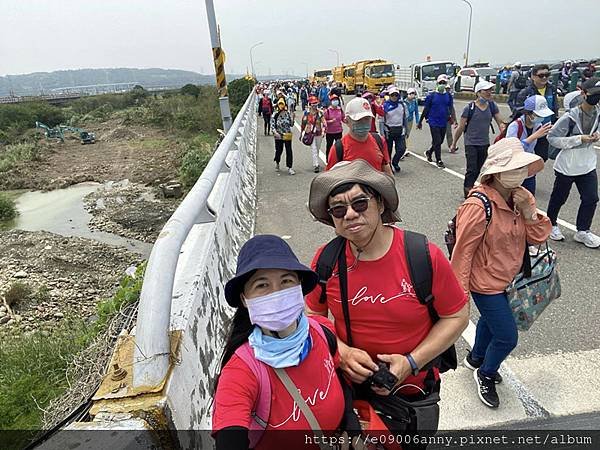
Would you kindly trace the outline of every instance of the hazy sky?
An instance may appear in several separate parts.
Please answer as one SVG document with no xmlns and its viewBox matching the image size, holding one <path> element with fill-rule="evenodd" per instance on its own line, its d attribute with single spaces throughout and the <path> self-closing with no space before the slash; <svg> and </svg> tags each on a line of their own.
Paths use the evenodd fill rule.
<svg viewBox="0 0 600 450">
<path fill-rule="evenodd" d="M 256 72 L 260 75 L 286 73 L 302 75 L 317 68 L 330 68 L 337 64 L 336 54 L 327 49 L 338 50 L 342 63 L 369 58 L 385 58 L 401 65 L 421 61 L 429 54 L 434 59 L 449 59 L 462 63 L 466 46 L 468 23 L 468 6 L 461 0 L 214 0 L 216 14 L 221 28 L 222 44 L 227 56 L 226 72 L 243 73 L 249 65 L 249 50 L 252 44 L 265 41 L 253 51 Z M 183 69 L 214 74 L 204 0 L 0 0 L 0 75 L 82 68 L 128 67 L 147 68 L 154 67 Z M 600 57 L 600 0 L 471 0 L 473 10 L 470 61 L 489 61 L 496 63 L 550 59 Z"/>
</svg>

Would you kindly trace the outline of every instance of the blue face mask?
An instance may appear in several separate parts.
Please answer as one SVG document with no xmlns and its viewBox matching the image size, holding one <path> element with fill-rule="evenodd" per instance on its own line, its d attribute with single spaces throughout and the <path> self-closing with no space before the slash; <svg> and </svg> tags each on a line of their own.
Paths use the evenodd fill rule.
<svg viewBox="0 0 600 450">
<path fill-rule="evenodd" d="M 479 97 L 478 100 L 481 105 L 484 105 L 488 103 L 488 100 L 482 97 Z"/>
<path fill-rule="evenodd" d="M 303 312 L 299 319 L 296 330 L 290 335 L 284 338 L 277 338 L 263 334 L 260 328 L 256 325 L 248 340 L 254 352 L 256 359 L 274 368 L 282 368 L 296 366 L 305 359 L 311 348 L 311 340 L 309 336 L 309 323 L 307 318 Z"/>
<path fill-rule="evenodd" d="M 358 122 L 352 124 L 352 132 L 357 138 L 362 139 L 366 138 L 371 129 L 371 124 L 369 123 L 365 123 L 365 124 Z"/>
</svg>

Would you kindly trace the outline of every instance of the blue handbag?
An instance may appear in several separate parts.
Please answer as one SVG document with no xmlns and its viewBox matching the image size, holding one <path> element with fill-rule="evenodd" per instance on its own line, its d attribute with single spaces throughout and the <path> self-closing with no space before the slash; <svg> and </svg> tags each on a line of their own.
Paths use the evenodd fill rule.
<svg viewBox="0 0 600 450">
<path fill-rule="evenodd" d="M 539 246 L 536 256 L 530 256 L 526 245 L 523 269 L 513 280 L 506 290 L 510 306 L 518 329 L 526 332 L 552 301 L 560 297 L 561 293 L 561 288 L 557 266 L 557 254 L 550 248 L 546 242 L 545 246 Z"/>
</svg>

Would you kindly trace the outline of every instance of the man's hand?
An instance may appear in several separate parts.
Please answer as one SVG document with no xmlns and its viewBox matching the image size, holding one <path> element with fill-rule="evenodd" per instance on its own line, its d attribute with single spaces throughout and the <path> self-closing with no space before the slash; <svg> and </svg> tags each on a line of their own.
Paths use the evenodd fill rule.
<svg viewBox="0 0 600 450">
<path fill-rule="evenodd" d="M 400 385 L 412 372 L 412 369 L 406 357 L 406 356 L 398 354 L 378 354 L 377 358 L 381 361 L 389 364 L 389 371 L 397 377 L 398 379 L 396 386 Z M 372 386 L 372 390 L 379 395 L 388 395 L 391 393 L 386 389 Z"/>
<path fill-rule="evenodd" d="M 377 364 L 373 362 L 368 353 L 363 350 L 357 348 L 346 346 L 340 346 L 340 367 L 349 377 L 354 383 L 362 383 L 374 373 L 378 368 Z"/>
<path fill-rule="evenodd" d="M 422 122 L 419 122 L 417 125 L 417 129 L 421 130 L 422 128 Z"/>
<path fill-rule="evenodd" d="M 531 220 L 531 218 L 536 211 L 535 203 L 532 205 L 530 202 L 531 195 L 528 190 L 521 186 L 520 186 L 512 191 L 512 196 L 515 206 L 521 214 L 527 220 Z"/>
<path fill-rule="evenodd" d="M 593 133 L 595 134 L 589 135 L 582 135 L 581 137 L 582 143 L 593 143 L 598 141 L 599 139 L 600 141 L 600 133 L 598 132 Z"/>
</svg>

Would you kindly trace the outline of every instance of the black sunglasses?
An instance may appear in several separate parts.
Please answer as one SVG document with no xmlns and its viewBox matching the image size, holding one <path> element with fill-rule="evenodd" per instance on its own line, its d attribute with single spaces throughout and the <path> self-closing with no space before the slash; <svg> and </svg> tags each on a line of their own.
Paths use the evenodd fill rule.
<svg viewBox="0 0 600 450">
<path fill-rule="evenodd" d="M 543 74 L 538 73 L 538 74 L 534 75 L 540 78 L 547 78 L 551 75 L 548 73 L 541 73 Z"/>
<path fill-rule="evenodd" d="M 341 204 L 331 207 L 327 210 L 330 215 L 336 218 L 340 219 L 344 218 L 350 205 L 356 213 L 361 213 L 365 212 L 368 208 L 369 200 L 373 197 L 362 197 L 354 200 L 348 204 Z"/>
</svg>

